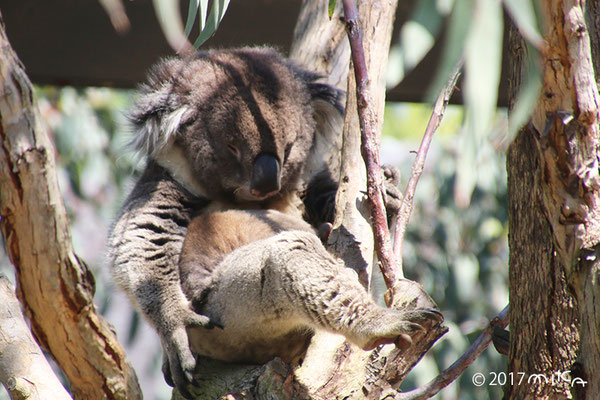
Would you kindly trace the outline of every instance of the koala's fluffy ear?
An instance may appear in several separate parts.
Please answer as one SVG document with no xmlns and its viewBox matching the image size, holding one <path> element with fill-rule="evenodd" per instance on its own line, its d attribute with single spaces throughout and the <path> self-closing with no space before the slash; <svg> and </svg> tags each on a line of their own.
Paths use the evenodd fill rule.
<svg viewBox="0 0 600 400">
<path fill-rule="evenodd" d="M 334 177 L 339 170 L 344 111 L 342 104 L 344 93 L 340 90 L 326 83 L 318 82 L 323 76 L 303 70 L 296 70 L 298 75 L 305 81 L 310 95 L 316 126 L 315 139 L 304 170 L 304 183 L 309 182 L 311 178 L 325 170 L 329 171 Z"/>
<path fill-rule="evenodd" d="M 175 77 L 180 75 L 173 72 L 183 69 L 185 65 L 178 59 L 168 59 L 159 64 L 152 69 L 149 75 L 148 81 L 139 88 L 138 95 L 133 107 L 128 116 L 135 132 L 130 144 L 136 151 L 149 156 L 154 156 L 171 144 L 180 127 L 192 118 L 192 110 L 183 97 L 176 89 Z"/>
</svg>

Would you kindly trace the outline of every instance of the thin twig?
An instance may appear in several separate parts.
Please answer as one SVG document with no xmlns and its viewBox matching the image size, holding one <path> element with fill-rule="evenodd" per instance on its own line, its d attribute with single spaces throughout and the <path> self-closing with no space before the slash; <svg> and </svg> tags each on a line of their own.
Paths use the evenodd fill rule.
<svg viewBox="0 0 600 400">
<path fill-rule="evenodd" d="M 397 218 L 393 250 L 394 255 L 399 262 L 399 268 L 402 268 L 401 260 L 402 248 L 406 229 L 412 212 L 414 195 L 418 181 L 422 173 L 427 153 L 433 136 L 440 124 L 444 114 L 446 107 L 453 92 L 461 71 L 463 63 L 462 57 L 457 64 L 450 79 L 438 97 L 419 148 L 416 158 L 413 164 L 410 177 L 403 195 L 403 199 Z"/>
<path fill-rule="evenodd" d="M 362 33 L 359 23 L 357 6 L 355 0 L 343 0 L 346 29 L 349 39 L 356 81 L 357 103 L 361 133 L 361 151 L 367 170 L 367 192 L 369 203 L 371 207 L 371 214 L 375 243 L 375 248 L 385 282 L 388 288 L 392 288 L 397 280 L 396 262 L 389 241 L 389 231 L 382 191 L 383 183 L 383 175 L 380 167 L 379 152 L 379 145 L 375 128 L 376 124 L 372 106 L 373 102 L 369 89 L 370 83 L 367 70 L 363 44 Z"/>
<path fill-rule="evenodd" d="M 489 345 L 492 340 L 492 335 L 495 327 L 505 328 L 508 323 L 508 314 L 509 306 L 506 306 L 488 325 L 487 327 L 460 358 L 426 385 L 408 392 L 398 393 L 393 396 L 387 396 L 397 400 L 420 400 L 430 398 L 437 394 L 440 390 L 447 386 L 451 383 L 467 369 Z"/>
</svg>

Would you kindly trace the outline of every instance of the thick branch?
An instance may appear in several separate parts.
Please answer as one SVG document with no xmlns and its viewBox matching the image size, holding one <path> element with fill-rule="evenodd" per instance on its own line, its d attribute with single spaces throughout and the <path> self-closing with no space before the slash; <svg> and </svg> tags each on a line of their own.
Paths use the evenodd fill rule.
<svg viewBox="0 0 600 400">
<path fill-rule="evenodd" d="M 538 103 L 531 121 L 538 133 L 536 142 L 541 161 L 539 182 L 541 187 L 543 211 L 552 228 L 552 233 L 556 251 L 573 292 L 578 300 L 580 328 L 580 339 L 578 359 L 572 369 L 573 375 L 589 383 L 586 387 L 575 386 L 570 390 L 577 398 L 596 399 L 600 397 L 600 381 L 593 378 L 600 367 L 600 313 L 597 306 L 600 301 L 600 286 L 598 279 L 600 268 L 600 178 L 598 152 L 600 145 L 600 96 L 595 79 L 590 37 L 597 37 L 598 32 L 589 33 L 584 16 L 585 1 L 565 0 L 554 0 L 543 3 L 541 10 L 546 20 L 545 38 L 548 45 L 543 54 L 545 70 L 542 90 L 544 94 Z"/>
<path fill-rule="evenodd" d="M 14 289 L 6 277 L 0 274 L 0 381 L 8 390 L 12 399 L 24 399 L 39 400 L 48 399 L 65 400 L 71 398 L 54 373 L 38 345 L 33 338 L 21 311 L 20 305 L 14 293 Z"/>
<path fill-rule="evenodd" d="M 68 222 L 55 174 L 54 150 L 43 127 L 34 98 L 32 86 L 5 35 L 3 24 L 0 20 L 0 188 L 0 226 L 6 240 L 6 248 L 12 262 L 17 269 L 18 295 L 31 322 L 33 331 L 39 342 L 50 351 L 69 379 L 74 397 L 87 399 L 102 398 L 139 398 L 141 395 L 134 372 L 126 361 L 124 353 L 108 325 L 97 313 L 93 303 L 94 279 L 86 266 L 72 251 Z"/>
</svg>

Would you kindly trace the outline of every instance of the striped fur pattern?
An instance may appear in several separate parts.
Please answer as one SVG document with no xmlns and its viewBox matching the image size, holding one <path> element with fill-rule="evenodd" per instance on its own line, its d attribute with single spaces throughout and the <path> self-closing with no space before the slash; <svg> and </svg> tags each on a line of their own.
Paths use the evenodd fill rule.
<svg viewBox="0 0 600 400">
<path fill-rule="evenodd" d="M 186 327 L 191 326 L 210 326 L 208 319 L 192 311 L 188 300 L 181 289 L 177 264 L 188 225 L 194 210 L 206 205 L 207 201 L 193 195 L 172 178 L 167 170 L 151 161 L 144 173 L 128 198 L 115 223 L 109 241 L 109 261 L 115 281 L 128 295 L 133 304 L 160 334 L 166 357 L 172 365 L 181 365 L 181 371 L 191 371 L 195 366 L 195 359 L 189 348 Z"/>
</svg>

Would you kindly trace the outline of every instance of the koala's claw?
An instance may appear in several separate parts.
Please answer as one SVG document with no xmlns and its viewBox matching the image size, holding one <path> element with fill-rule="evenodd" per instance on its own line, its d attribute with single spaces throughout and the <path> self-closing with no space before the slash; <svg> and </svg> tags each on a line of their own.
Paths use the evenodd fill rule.
<svg viewBox="0 0 600 400">
<path fill-rule="evenodd" d="M 199 314 L 193 313 L 190 315 L 188 315 L 184 322 L 186 327 L 212 329 L 216 326 L 217 327 L 223 328 L 222 324 L 218 321 L 211 319 L 207 316 Z"/>
<path fill-rule="evenodd" d="M 179 326 L 168 338 L 164 338 L 163 349 L 164 347 L 162 370 L 166 383 L 173 387 L 176 387 L 183 397 L 188 399 L 193 398 L 189 390 L 189 386 L 194 384 L 193 372 L 196 366 L 196 360 L 189 347 L 187 334 L 185 326 Z M 204 318 L 209 319 L 203 316 L 197 317 L 203 317 L 191 322 L 187 317 L 186 322 L 202 323 L 206 325 Z"/>
<path fill-rule="evenodd" d="M 432 308 L 424 308 L 420 309 L 415 309 L 411 310 L 403 311 L 403 317 L 407 320 L 420 326 L 422 330 L 429 330 L 434 326 L 443 322 L 444 318 L 440 311 Z"/>
<path fill-rule="evenodd" d="M 385 314 L 378 318 L 379 326 L 374 327 L 370 334 L 370 338 L 360 346 L 365 350 L 371 350 L 380 345 L 387 344 L 394 344 L 399 348 L 404 350 L 412 345 L 412 336 L 417 334 L 426 332 L 433 327 L 443 321 L 443 315 L 437 310 L 428 308 L 399 311 L 386 309 Z"/>
</svg>

